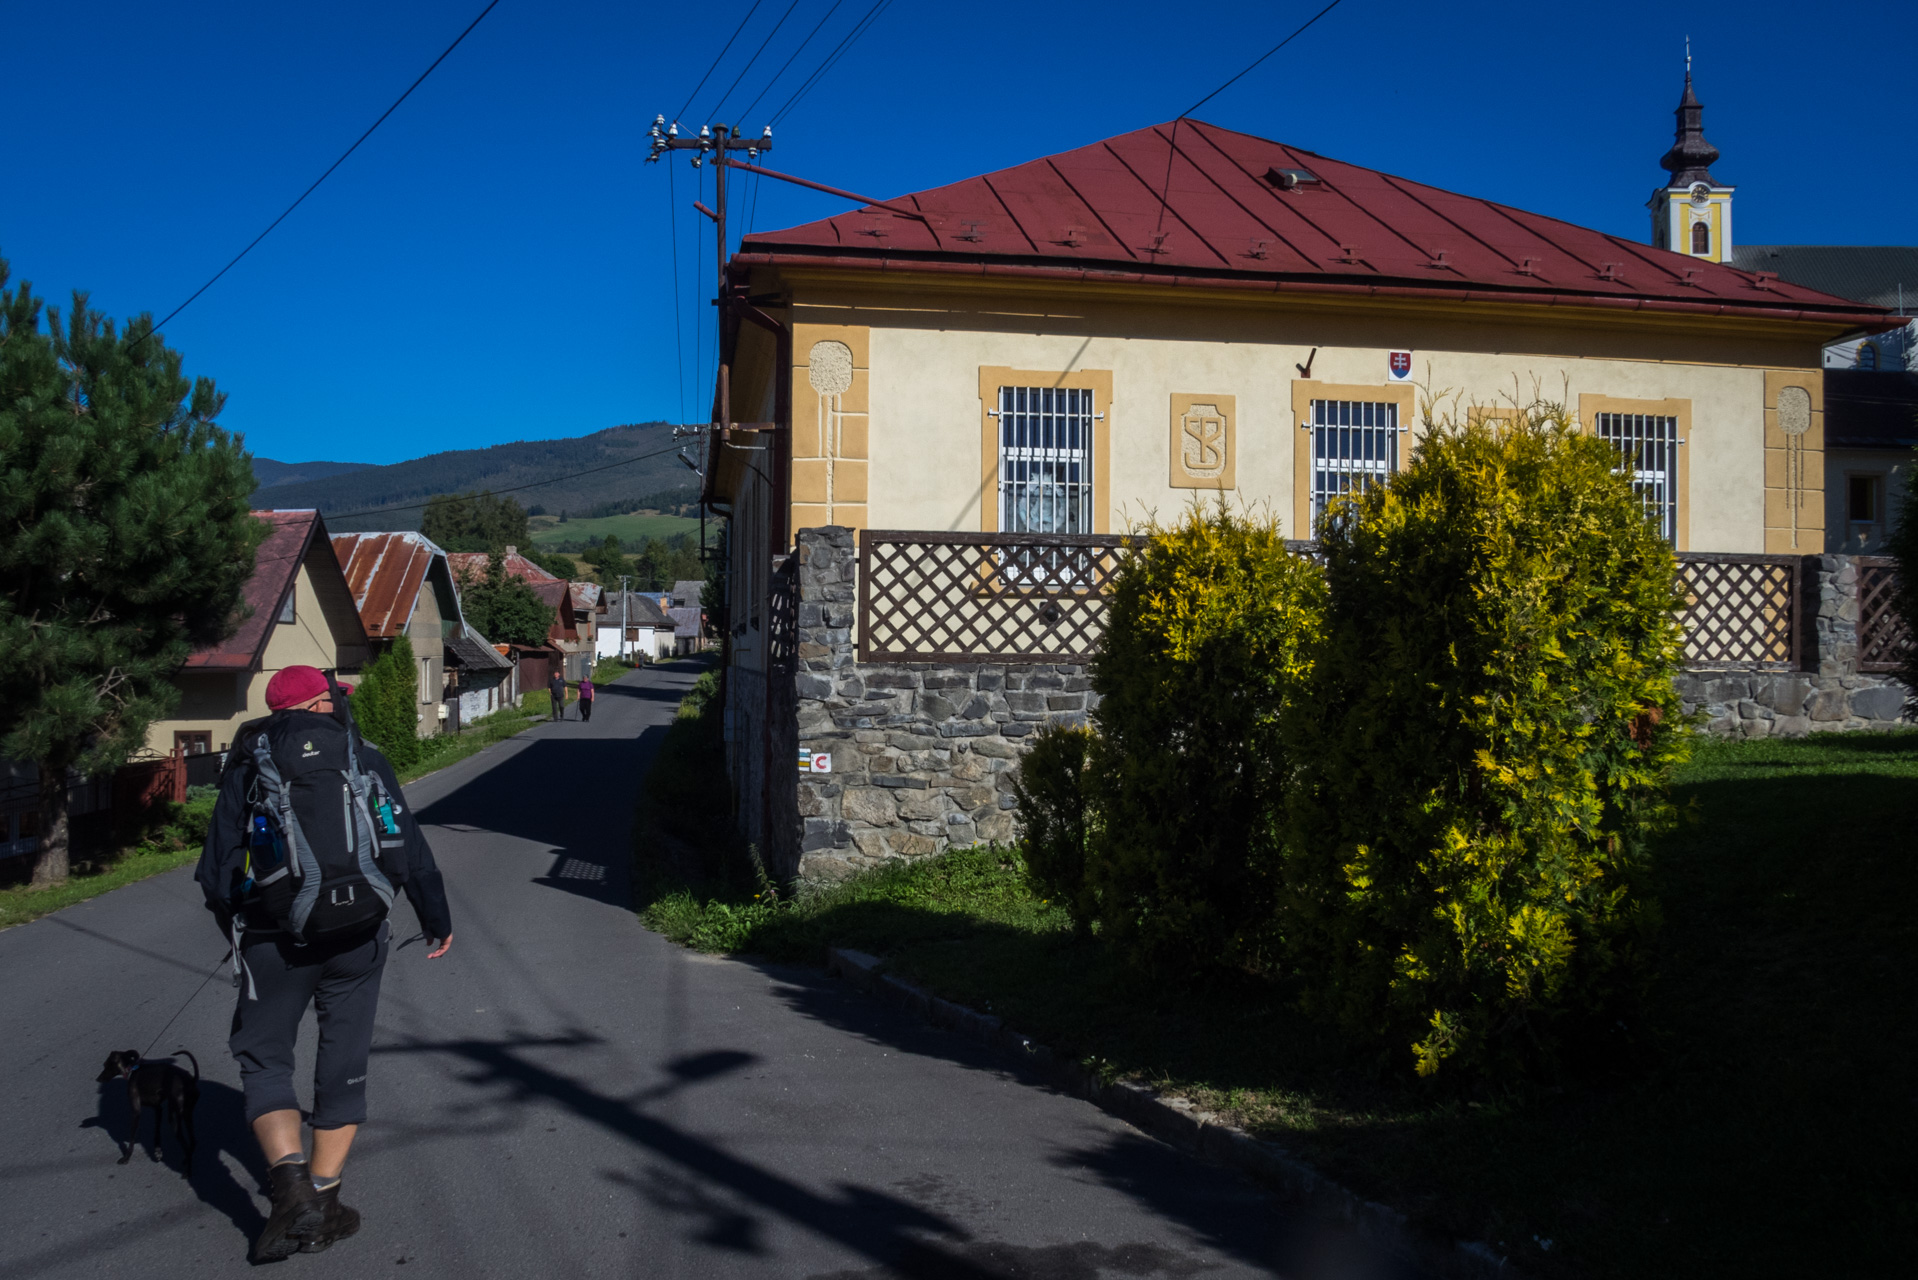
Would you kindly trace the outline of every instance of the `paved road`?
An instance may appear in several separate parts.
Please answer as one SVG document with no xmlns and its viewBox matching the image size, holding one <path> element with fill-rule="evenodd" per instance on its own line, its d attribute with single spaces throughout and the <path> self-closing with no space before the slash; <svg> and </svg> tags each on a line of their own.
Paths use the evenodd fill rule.
<svg viewBox="0 0 1918 1280">
<path fill-rule="evenodd" d="M 636 673 L 603 690 L 594 722 L 545 725 L 410 787 L 444 870 L 455 914 L 455 950 L 429 965 L 417 938 L 396 947 L 386 977 L 370 1085 L 373 1122 L 362 1132 L 345 1184 L 367 1227 L 332 1251 L 279 1263 L 286 1275 L 443 1277 L 706 1276 L 1065 1280 L 1144 1276 L 1386 1277 L 1400 1273 L 1340 1234 L 1291 1215 L 1237 1176 L 1191 1161 L 1088 1106 L 1019 1078 L 964 1041 L 858 997 L 814 972 L 698 957 L 643 931 L 628 908 L 628 822 L 634 785 L 693 671 L 675 667 Z M 200 1160 L 188 1181 L 170 1147 L 163 1162 L 114 1163 L 128 1122 L 122 1089 L 93 1082 L 108 1050 L 145 1046 L 224 954 L 185 870 L 112 893 L 0 936 L 0 1274 L 9 1277 L 209 1277 L 246 1275 L 245 1244 L 263 1219 L 262 1164 L 242 1126 L 236 1069 L 223 1048 L 233 995 L 222 974 L 195 997 L 156 1050 L 193 1049 L 207 1078 L 199 1111 Z M 418 934 L 409 907 L 394 916 L 395 938 Z"/>
</svg>

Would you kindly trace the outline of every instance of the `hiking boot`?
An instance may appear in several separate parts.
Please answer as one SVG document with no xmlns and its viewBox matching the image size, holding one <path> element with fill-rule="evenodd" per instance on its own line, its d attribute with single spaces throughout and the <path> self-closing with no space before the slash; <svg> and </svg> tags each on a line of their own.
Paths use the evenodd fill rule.
<svg viewBox="0 0 1918 1280">
<path fill-rule="evenodd" d="M 299 1245 L 299 1251 L 313 1253 L 324 1251 L 337 1241 L 351 1236 L 359 1230 L 362 1218 L 356 1209 L 342 1204 L 339 1199 L 340 1183 L 331 1186 L 317 1192 L 324 1216 L 321 1225 Z"/>
<path fill-rule="evenodd" d="M 272 1209 L 264 1227 L 254 1243 L 252 1260 L 256 1263 L 282 1260 L 292 1254 L 325 1220 L 320 1193 L 313 1187 L 307 1163 L 301 1160 L 280 1162 L 269 1169 Z"/>
</svg>

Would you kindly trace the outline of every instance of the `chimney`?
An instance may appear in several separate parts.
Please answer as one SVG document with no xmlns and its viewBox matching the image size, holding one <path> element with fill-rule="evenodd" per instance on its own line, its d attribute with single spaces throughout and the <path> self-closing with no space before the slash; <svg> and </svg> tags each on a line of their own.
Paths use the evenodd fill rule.
<svg viewBox="0 0 1918 1280">
<path fill-rule="evenodd" d="M 517 554 L 517 547 L 514 545 L 507 545 L 505 548 L 505 552 L 506 556 L 510 557 Z"/>
</svg>

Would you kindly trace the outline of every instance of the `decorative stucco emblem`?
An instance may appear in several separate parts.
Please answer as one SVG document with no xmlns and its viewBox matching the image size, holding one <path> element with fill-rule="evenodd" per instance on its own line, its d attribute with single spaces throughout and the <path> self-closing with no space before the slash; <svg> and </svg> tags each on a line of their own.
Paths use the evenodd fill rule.
<svg viewBox="0 0 1918 1280">
<path fill-rule="evenodd" d="M 1802 436 L 1809 430 L 1811 423 L 1811 399 L 1808 389 L 1798 386 L 1787 386 L 1779 390 L 1777 397 L 1777 423 L 1780 431 L 1788 437 Z"/>
<path fill-rule="evenodd" d="M 1235 396 L 1173 394 L 1171 406 L 1170 485 L 1176 488 L 1230 489 L 1235 487 L 1234 427 Z"/>
<path fill-rule="evenodd" d="M 853 355 L 849 345 L 835 340 L 822 340 L 812 345 L 808 357 L 808 378 L 812 387 L 822 396 L 834 396 L 843 394 L 851 387 L 853 379 Z"/>
</svg>

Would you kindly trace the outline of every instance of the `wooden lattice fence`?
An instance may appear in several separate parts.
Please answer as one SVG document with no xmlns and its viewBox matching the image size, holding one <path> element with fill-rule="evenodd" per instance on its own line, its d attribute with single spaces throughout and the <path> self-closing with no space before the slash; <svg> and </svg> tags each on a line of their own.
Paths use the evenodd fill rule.
<svg viewBox="0 0 1918 1280">
<path fill-rule="evenodd" d="M 1121 535 L 1008 534 L 867 530 L 860 537 L 859 596 L 861 661 L 1004 662 L 1084 662 L 1091 658 L 1103 633 L 1108 586 L 1123 554 L 1144 540 Z"/>
<path fill-rule="evenodd" d="M 1856 558 L 1858 607 L 1858 666 L 1862 673 L 1894 674 L 1902 670 L 1912 641 L 1902 618 L 1893 607 L 1897 582 L 1895 560 L 1890 557 L 1860 557 Z"/>
<path fill-rule="evenodd" d="M 862 662 L 1085 662 L 1093 656 L 1103 632 L 1109 583 L 1123 556 L 1144 540 L 1122 535 L 1056 535 L 867 530 L 859 541 L 859 652 Z M 1696 669 L 1795 670 L 1801 663 L 1803 592 L 1799 557 L 1680 552 L 1678 574 L 1688 602 L 1679 616 L 1686 632 L 1686 666 Z M 1314 543 L 1288 543 L 1298 554 L 1315 555 Z"/>
</svg>

